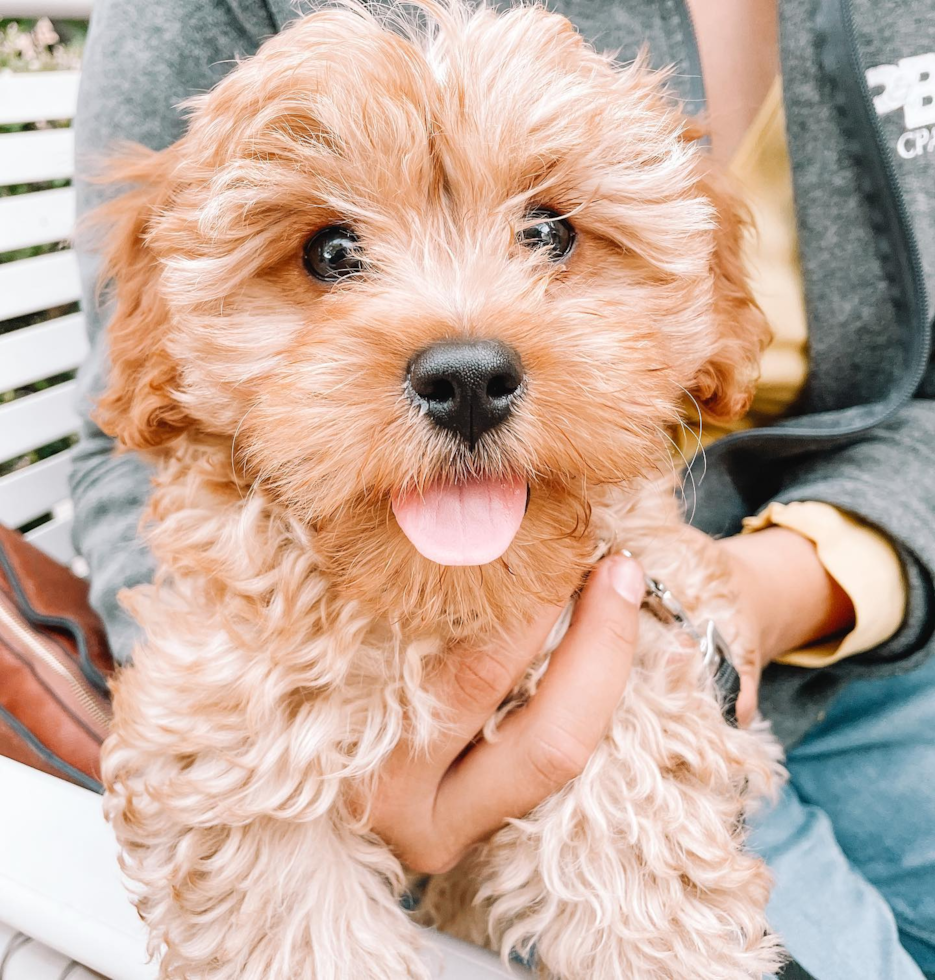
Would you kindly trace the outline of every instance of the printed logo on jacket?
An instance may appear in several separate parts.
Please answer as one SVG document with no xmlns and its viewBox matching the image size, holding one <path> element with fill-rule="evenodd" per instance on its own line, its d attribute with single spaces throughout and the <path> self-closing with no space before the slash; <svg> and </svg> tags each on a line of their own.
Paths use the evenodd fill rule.
<svg viewBox="0 0 935 980">
<path fill-rule="evenodd" d="M 895 64 L 879 65 L 866 70 L 866 81 L 871 90 L 883 89 L 872 99 L 878 115 L 884 116 L 902 109 L 905 130 L 896 142 L 896 151 L 903 159 L 914 159 L 930 153 L 935 155 L 935 51 L 901 59 Z"/>
</svg>

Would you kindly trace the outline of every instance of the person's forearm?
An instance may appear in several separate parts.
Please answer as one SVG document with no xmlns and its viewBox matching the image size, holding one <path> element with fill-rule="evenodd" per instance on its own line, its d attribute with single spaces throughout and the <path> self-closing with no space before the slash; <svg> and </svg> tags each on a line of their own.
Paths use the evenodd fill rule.
<svg viewBox="0 0 935 980">
<path fill-rule="evenodd" d="M 722 545 L 747 571 L 746 581 L 742 582 L 743 597 L 760 625 L 759 654 L 763 665 L 786 652 L 803 647 L 851 628 L 854 622 L 854 609 L 849 597 L 825 569 L 812 542 L 802 535 L 784 528 L 772 527 L 752 534 L 740 535 L 723 540 Z"/>
</svg>

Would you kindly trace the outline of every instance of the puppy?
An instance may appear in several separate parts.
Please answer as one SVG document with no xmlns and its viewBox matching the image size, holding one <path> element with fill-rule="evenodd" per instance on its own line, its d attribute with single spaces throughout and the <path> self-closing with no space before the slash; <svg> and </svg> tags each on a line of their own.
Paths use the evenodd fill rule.
<svg viewBox="0 0 935 980">
<path fill-rule="evenodd" d="M 164 152 L 128 151 L 112 176 L 133 188 L 103 212 L 111 227 L 104 255 L 115 306 L 108 333 L 112 372 L 97 418 L 124 448 L 146 452 L 157 475 L 145 526 L 159 569 L 154 583 L 125 597 L 146 638 L 115 684 L 115 729 L 105 748 L 106 806 L 164 977 L 221 980 L 394 980 L 425 977 L 418 927 L 399 905 L 405 875 L 399 859 L 369 833 L 356 804 L 405 730 L 422 746 L 445 724 L 423 683 L 455 642 L 481 643 L 499 630 L 520 628 L 541 602 L 564 602 L 602 554 L 626 546 L 696 614 L 731 622 L 727 576 L 710 551 L 687 548 L 670 486 L 660 482 L 686 393 L 712 418 L 737 417 L 748 406 L 767 332 L 739 268 L 740 223 L 731 202 L 709 183 L 695 134 L 643 64 L 620 67 L 585 44 L 567 20 L 530 6 L 499 13 L 452 3 L 423 2 L 421 26 L 392 30 L 361 7 L 322 10 L 296 22 L 192 104 L 188 134 Z M 611 729 L 579 778 L 428 885 L 420 914 L 507 954 L 534 950 L 542 975 L 567 980 L 758 978 L 777 964 L 764 916 L 769 880 L 760 862 L 743 850 L 743 809 L 773 778 L 775 753 L 766 736 L 725 725 L 699 652 L 684 634 L 646 617 L 634 672 Z M 534 687 L 534 671 L 511 699 L 518 703 Z"/>
</svg>

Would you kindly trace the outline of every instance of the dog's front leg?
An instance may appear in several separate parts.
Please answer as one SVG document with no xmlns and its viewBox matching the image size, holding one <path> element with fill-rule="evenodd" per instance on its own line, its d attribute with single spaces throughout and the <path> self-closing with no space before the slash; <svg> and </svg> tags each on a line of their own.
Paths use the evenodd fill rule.
<svg viewBox="0 0 935 980">
<path fill-rule="evenodd" d="M 168 980 L 426 980 L 427 973 L 418 956 L 420 933 L 398 904 L 404 881 L 400 865 L 385 846 L 352 830 L 341 801 L 347 785 L 342 777 L 324 778 L 316 751 L 314 715 L 306 729 L 286 715 L 281 727 L 271 714 L 267 725 L 245 736 L 241 713 L 215 718 L 210 726 L 191 722 L 207 713 L 206 699 L 216 706 L 223 692 L 206 684 L 185 684 L 169 689 L 165 675 L 159 685 L 157 658 L 141 654 L 135 667 L 123 673 L 115 688 L 115 728 L 104 749 L 105 808 L 120 843 L 122 867 L 132 882 L 139 912 L 150 931 L 150 952 L 161 957 L 160 977 Z"/>
<path fill-rule="evenodd" d="M 490 934 L 502 950 L 534 951 L 544 976 L 566 980 L 699 980 L 758 980 L 777 966 L 777 943 L 768 933 L 764 912 L 770 883 L 764 865 L 743 848 L 743 814 L 749 773 L 767 778 L 772 761 L 762 737 L 723 725 L 711 695 L 682 679 L 667 689 L 660 672 L 636 669 L 609 733 L 581 775 L 525 818 L 499 832 L 482 855 L 484 884 L 477 898 L 489 910 Z"/>
<path fill-rule="evenodd" d="M 181 813 L 169 812 L 159 800 L 158 786 L 131 792 L 119 788 L 108 796 L 107 806 L 122 848 L 124 870 L 134 882 L 138 908 L 151 933 L 151 952 L 161 955 L 160 977 L 164 980 L 420 980 L 428 976 L 418 957 L 419 933 L 406 917 L 389 882 L 398 878 L 398 865 L 385 848 L 334 825 L 329 815 L 305 823 L 268 817 L 237 826 L 187 826 Z"/>
<path fill-rule="evenodd" d="M 117 791 L 109 795 L 107 805 L 122 848 L 124 870 L 135 884 L 138 910 L 151 932 L 151 952 L 161 955 L 160 977 L 164 980 L 398 980 L 428 976 L 418 958 L 419 932 L 402 910 L 390 882 L 398 877 L 398 865 L 385 848 L 333 825 L 329 815 L 303 823 L 269 817 L 238 826 L 191 826 L 159 804 L 157 787 L 154 793 Z"/>
</svg>

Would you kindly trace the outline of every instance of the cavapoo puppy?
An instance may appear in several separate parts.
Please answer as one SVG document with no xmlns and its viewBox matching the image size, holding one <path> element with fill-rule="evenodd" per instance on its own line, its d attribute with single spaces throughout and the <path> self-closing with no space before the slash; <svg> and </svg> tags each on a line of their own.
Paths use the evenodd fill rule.
<svg viewBox="0 0 935 980">
<path fill-rule="evenodd" d="M 565 602 L 602 554 L 627 547 L 698 616 L 731 622 L 727 576 L 710 550 L 687 546 L 670 485 L 669 437 L 687 395 L 711 418 L 736 417 L 747 408 L 768 330 L 745 285 L 739 258 L 741 226 L 730 200 L 711 186 L 695 133 L 644 64 L 621 67 L 588 46 L 565 19 L 529 5 L 502 12 L 426 0 L 414 27 L 389 26 L 362 7 L 344 4 L 303 17 L 191 104 L 188 134 L 164 152 L 126 151 L 111 176 L 131 189 L 107 207 L 106 273 L 115 304 L 108 335 L 112 372 L 97 418 L 124 448 L 144 451 L 156 467 L 146 535 L 159 565 L 155 582 L 125 598 L 146 637 L 115 685 L 115 728 L 105 750 L 106 806 L 164 977 L 230 980 L 395 980 L 424 977 L 419 928 L 399 903 L 406 872 L 389 848 L 370 834 L 359 804 L 405 729 L 422 746 L 445 724 L 424 685 L 452 646 L 521 627 L 541 602 Z M 419 914 L 504 952 L 533 950 L 543 976 L 572 980 L 741 980 L 775 968 L 777 947 L 765 924 L 768 873 L 743 847 L 743 809 L 773 779 L 775 753 L 766 735 L 726 725 L 696 643 L 645 614 L 635 667 L 611 729 L 581 775 L 427 886 Z M 512 704 L 528 696 L 544 660 L 516 692 Z"/>
</svg>

